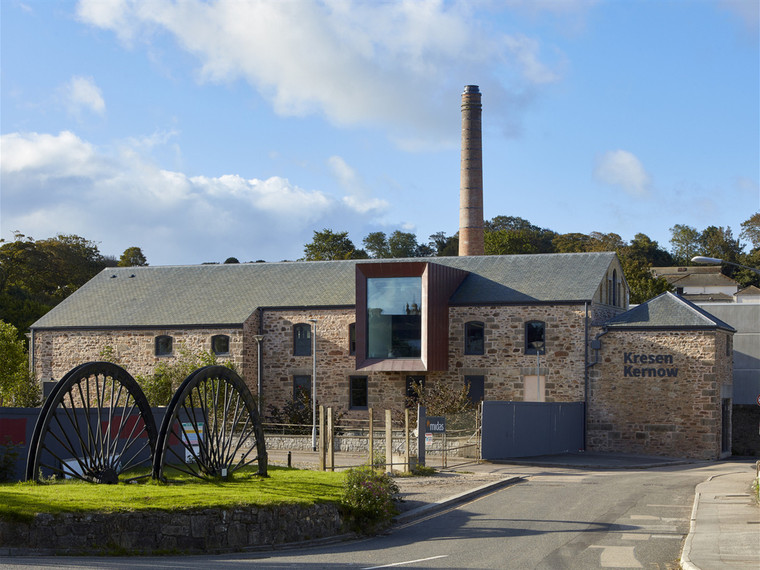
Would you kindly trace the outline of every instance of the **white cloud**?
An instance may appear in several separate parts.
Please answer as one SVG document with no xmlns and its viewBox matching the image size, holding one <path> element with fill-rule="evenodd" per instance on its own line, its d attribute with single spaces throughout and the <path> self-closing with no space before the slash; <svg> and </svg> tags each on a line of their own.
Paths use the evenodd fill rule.
<svg viewBox="0 0 760 570">
<path fill-rule="evenodd" d="M 152 264 L 169 263 L 195 263 L 229 257 L 234 250 L 239 257 L 281 259 L 284 244 L 302 244 L 315 226 L 329 227 L 337 220 L 349 219 L 360 225 L 370 210 L 368 202 L 378 209 L 384 205 L 370 199 L 335 197 L 319 191 L 304 189 L 283 178 L 274 176 L 265 180 L 244 178 L 233 174 L 216 177 L 196 176 L 161 169 L 142 153 L 143 147 L 126 144 L 112 154 L 107 154 L 66 130 L 58 135 L 31 133 L 11 133 L 0 137 L 0 182 L 2 186 L 2 233 L 21 230 L 26 235 L 43 238 L 60 233 L 73 233 L 102 244 L 101 253 L 117 255 L 131 245 L 140 245 Z"/>
<path fill-rule="evenodd" d="M 197 0 L 144 2 L 135 0 L 80 0 L 77 13 L 82 21 L 114 32 L 124 41 L 133 42 L 136 37 L 149 41 L 154 33 L 169 32 L 181 48 L 194 55 L 200 63 L 199 79 L 205 81 L 230 81 L 243 78 L 272 104 L 278 114 L 294 116 L 321 114 L 336 125 L 383 125 L 393 140 L 409 148 L 419 148 L 424 141 L 440 147 L 441 141 L 456 145 L 457 117 L 450 113 L 452 101 L 440 93 L 455 93 L 466 83 L 488 85 L 492 118 L 516 112 L 506 104 L 510 92 L 525 92 L 527 87 L 558 80 L 558 72 L 540 59 L 541 45 L 535 38 L 506 36 L 489 31 L 488 24 L 474 19 L 470 2 L 417 1 L 385 2 L 353 2 L 342 0 L 284 2 L 220 0 L 211 4 Z M 494 61 L 505 62 L 517 72 L 507 81 L 494 76 Z"/>
<path fill-rule="evenodd" d="M 640 160 L 633 154 L 624 150 L 616 150 L 605 153 L 598 161 L 594 173 L 595 178 L 602 183 L 621 187 L 626 192 L 635 197 L 646 197 L 650 192 L 651 179 Z"/>
<path fill-rule="evenodd" d="M 74 76 L 61 90 L 65 99 L 70 113 L 75 116 L 79 116 L 84 111 L 89 111 L 103 116 L 106 106 L 100 89 L 96 84 L 93 78 L 89 77 Z"/>
<path fill-rule="evenodd" d="M 343 158 L 337 156 L 333 156 L 328 159 L 328 165 L 340 184 L 348 194 L 342 200 L 349 208 L 365 214 L 371 212 L 379 213 L 387 209 L 388 205 L 386 201 L 372 197 L 362 181 L 353 168 L 348 165 Z"/>
</svg>

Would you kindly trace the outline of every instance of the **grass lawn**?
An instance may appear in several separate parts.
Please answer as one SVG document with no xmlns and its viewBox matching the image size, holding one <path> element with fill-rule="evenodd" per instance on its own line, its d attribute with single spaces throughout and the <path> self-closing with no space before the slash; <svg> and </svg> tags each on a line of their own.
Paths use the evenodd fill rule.
<svg viewBox="0 0 760 570">
<path fill-rule="evenodd" d="M 231 507 L 246 505 L 264 506 L 268 505 L 297 504 L 307 505 L 322 502 L 339 502 L 343 495 L 344 473 L 301 470 L 270 466 L 268 479 L 252 475 L 237 476 L 233 481 L 208 482 L 188 477 L 169 483 L 161 483 L 150 480 L 140 483 L 110 485 L 68 481 L 45 483 L 28 483 L 0 484 L 0 520 L 30 520 L 36 513 L 93 512 L 120 512 L 146 510 L 168 510 Z"/>
</svg>

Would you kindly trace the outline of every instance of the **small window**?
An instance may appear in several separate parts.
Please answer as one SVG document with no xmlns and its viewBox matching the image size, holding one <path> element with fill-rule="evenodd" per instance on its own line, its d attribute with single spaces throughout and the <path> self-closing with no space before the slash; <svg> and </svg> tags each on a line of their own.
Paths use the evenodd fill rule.
<svg viewBox="0 0 760 570">
<path fill-rule="evenodd" d="M 406 392 L 407 406 L 415 405 L 419 398 L 418 394 L 418 390 L 424 387 L 425 379 L 425 375 L 410 375 L 406 377 Z"/>
<path fill-rule="evenodd" d="M 229 351 L 230 341 L 229 336 L 225 335 L 214 335 L 211 339 L 212 352 L 217 355 L 229 354 L 230 350 Z"/>
<path fill-rule="evenodd" d="M 312 352 L 311 339 L 311 325 L 302 323 L 294 325 L 293 329 L 294 339 L 294 346 L 293 350 L 294 356 L 311 356 Z"/>
<path fill-rule="evenodd" d="M 530 321 L 525 323 L 525 354 L 545 354 L 545 323 L 542 321 Z"/>
<path fill-rule="evenodd" d="M 484 400 L 484 381 L 485 377 L 482 375 L 468 375 L 464 377 L 465 384 L 467 387 L 469 400 L 474 406 Z"/>
<path fill-rule="evenodd" d="M 348 343 L 349 341 L 349 355 L 355 355 L 356 351 L 356 324 L 352 322 L 349 326 Z"/>
<path fill-rule="evenodd" d="M 172 354 L 173 346 L 173 340 L 171 336 L 165 335 L 162 335 L 155 337 L 155 356 L 168 356 Z"/>
<path fill-rule="evenodd" d="M 481 322 L 472 321 L 465 323 L 465 355 L 484 355 L 484 324 Z"/>
<path fill-rule="evenodd" d="M 366 409 L 368 406 L 368 378 L 365 376 L 352 376 L 350 379 L 350 408 L 355 409 Z"/>
<path fill-rule="evenodd" d="M 293 375 L 293 402 L 299 407 L 308 407 L 311 401 L 311 375 Z"/>
</svg>

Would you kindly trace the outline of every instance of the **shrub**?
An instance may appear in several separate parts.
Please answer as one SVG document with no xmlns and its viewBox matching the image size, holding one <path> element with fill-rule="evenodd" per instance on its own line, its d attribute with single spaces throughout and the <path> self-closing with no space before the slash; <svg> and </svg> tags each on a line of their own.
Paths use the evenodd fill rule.
<svg viewBox="0 0 760 570">
<path fill-rule="evenodd" d="M 398 511 L 396 504 L 398 497 L 399 487 L 389 475 L 378 471 L 369 466 L 363 466 L 350 469 L 346 472 L 344 491 L 343 505 L 347 512 L 350 526 L 353 530 L 362 534 L 371 534 L 386 526 Z"/>
</svg>

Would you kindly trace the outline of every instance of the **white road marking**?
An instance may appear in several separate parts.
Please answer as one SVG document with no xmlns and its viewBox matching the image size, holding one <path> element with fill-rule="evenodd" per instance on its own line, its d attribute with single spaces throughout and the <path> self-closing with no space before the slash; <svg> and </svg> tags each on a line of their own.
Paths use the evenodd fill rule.
<svg viewBox="0 0 760 570">
<path fill-rule="evenodd" d="M 445 558 L 449 555 L 440 555 L 427 558 L 420 559 L 401 562 L 384 565 L 379 566 L 367 567 L 362 570 L 373 570 L 377 569 L 394 567 L 417 563 L 436 559 Z"/>
</svg>

